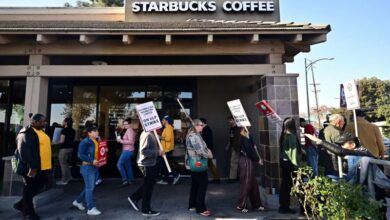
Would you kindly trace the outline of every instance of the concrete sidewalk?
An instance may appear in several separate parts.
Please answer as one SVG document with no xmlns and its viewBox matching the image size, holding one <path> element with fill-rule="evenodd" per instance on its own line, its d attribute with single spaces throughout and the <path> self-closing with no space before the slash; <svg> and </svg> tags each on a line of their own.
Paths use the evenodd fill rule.
<svg viewBox="0 0 390 220">
<path fill-rule="evenodd" d="M 102 212 L 102 215 L 95 217 L 87 216 L 85 211 L 80 211 L 70 205 L 84 186 L 81 180 L 73 181 L 64 187 L 64 193 L 57 198 L 53 198 L 53 202 L 39 206 L 35 211 L 44 219 L 66 220 L 83 219 L 153 219 L 159 220 L 172 219 L 273 219 L 306 219 L 297 215 L 282 215 L 277 212 L 278 204 L 278 197 L 274 195 L 267 195 L 266 204 L 267 211 L 262 212 L 251 210 L 247 213 L 242 213 L 235 210 L 237 200 L 239 193 L 239 183 L 231 183 L 209 184 L 206 200 L 206 205 L 213 213 L 212 217 L 204 217 L 187 210 L 190 184 L 190 178 L 181 178 L 177 185 L 156 185 L 153 193 L 152 202 L 152 209 L 162 212 L 160 216 L 147 218 L 142 216 L 140 212 L 135 212 L 131 207 L 126 197 L 132 192 L 136 190 L 141 183 L 141 179 L 136 180 L 134 184 L 127 186 L 123 188 L 119 187 L 121 180 L 105 180 L 101 186 L 97 187 L 94 195 L 96 207 Z M 0 197 L 0 219 L 21 219 L 22 215 L 17 211 L 12 208 L 13 203 L 17 201 L 20 197 Z"/>
</svg>

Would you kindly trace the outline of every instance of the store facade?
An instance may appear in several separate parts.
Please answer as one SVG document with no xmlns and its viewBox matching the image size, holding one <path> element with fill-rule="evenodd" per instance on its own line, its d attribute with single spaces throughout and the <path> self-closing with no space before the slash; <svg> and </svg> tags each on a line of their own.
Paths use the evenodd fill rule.
<svg viewBox="0 0 390 220">
<path fill-rule="evenodd" d="M 0 95 L 0 135 L 1 156 L 9 155 L 14 147 L 9 132 L 17 133 L 17 128 L 26 123 L 27 114 L 39 112 L 48 115 L 51 124 L 61 122 L 64 116 L 72 116 L 80 139 L 86 122 L 98 123 L 102 137 L 110 141 L 115 139 L 114 131 L 124 118 L 131 117 L 136 123 L 135 104 L 153 100 L 160 116 L 167 114 L 181 122 L 182 126 L 176 130 L 178 145 L 181 145 L 186 125 L 184 115 L 176 101 L 179 97 L 192 117 L 205 117 L 214 132 L 214 152 L 219 170 L 224 177 L 228 174 L 230 154 L 224 150 L 229 136 L 226 118 L 229 114 L 226 102 L 237 98 L 241 100 L 253 125 L 250 130 L 265 161 L 265 166 L 258 172 L 264 177 L 262 185 L 275 188 L 279 186 L 278 138 L 280 129 L 257 111 L 254 104 L 260 100 L 266 99 L 282 117 L 290 116 L 298 117 L 297 74 L 287 74 L 285 62 L 293 62 L 295 54 L 310 51 L 310 45 L 326 41 L 326 36 L 330 29 L 328 25 L 301 24 L 280 22 L 279 1 L 144 1 L 140 2 L 127 0 L 124 8 L 68 9 L 20 9 L 0 8 Z M 115 162 L 104 171 L 107 176 L 116 176 Z M 111 161 L 117 158 L 113 152 Z M 117 147 L 112 146 L 114 153 Z"/>
</svg>

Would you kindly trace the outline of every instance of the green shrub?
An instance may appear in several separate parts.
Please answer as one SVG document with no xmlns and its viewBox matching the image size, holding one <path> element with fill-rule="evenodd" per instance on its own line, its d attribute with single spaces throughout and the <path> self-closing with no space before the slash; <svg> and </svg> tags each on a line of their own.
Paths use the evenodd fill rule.
<svg viewBox="0 0 390 220">
<path fill-rule="evenodd" d="M 292 195 L 296 195 L 305 208 L 305 213 L 308 219 L 327 219 L 331 220 L 348 219 L 383 219 L 380 209 L 383 203 L 371 199 L 364 189 L 361 185 L 354 185 L 342 180 L 338 182 L 333 182 L 330 178 L 322 176 L 312 178 L 312 169 L 309 167 L 298 168 L 296 172 L 296 177 L 293 178 L 293 182 Z"/>
</svg>

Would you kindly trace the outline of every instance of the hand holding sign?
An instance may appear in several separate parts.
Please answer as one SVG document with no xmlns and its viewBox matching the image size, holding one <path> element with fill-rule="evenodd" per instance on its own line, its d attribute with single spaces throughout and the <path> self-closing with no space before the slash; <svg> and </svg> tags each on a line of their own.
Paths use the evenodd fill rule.
<svg viewBox="0 0 390 220">
<path fill-rule="evenodd" d="M 283 121 L 280 117 L 280 116 L 276 114 L 276 113 L 271 107 L 265 100 L 263 100 L 255 104 L 255 105 L 258 109 L 260 111 L 265 115 L 269 117 L 270 117 L 271 121 L 278 123 L 281 127 L 282 126 Z"/>
<path fill-rule="evenodd" d="M 320 144 L 322 143 L 322 140 L 318 138 L 313 135 L 305 133 L 304 132 L 304 136 L 305 136 L 311 140 L 312 141 L 319 145 Z"/>
</svg>

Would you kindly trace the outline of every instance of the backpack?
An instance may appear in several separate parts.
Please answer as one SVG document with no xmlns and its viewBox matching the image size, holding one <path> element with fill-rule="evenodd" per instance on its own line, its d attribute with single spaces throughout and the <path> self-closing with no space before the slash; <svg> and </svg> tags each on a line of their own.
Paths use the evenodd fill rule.
<svg viewBox="0 0 390 220">
<path fill-rule="evenodd" d="M 18 149 L 16 149 L 13 156 L 11 160 L 11 163 L 13 172 L 17 174 L 22 176 L 27 174 L 28 172 L 28 168 L 26 163 L 22 160 Z"/>
</svg>

